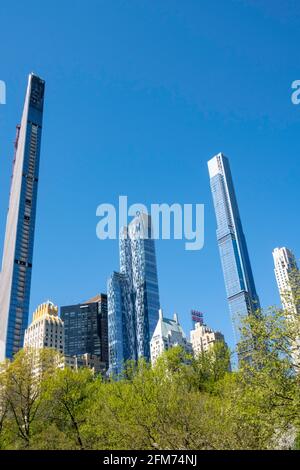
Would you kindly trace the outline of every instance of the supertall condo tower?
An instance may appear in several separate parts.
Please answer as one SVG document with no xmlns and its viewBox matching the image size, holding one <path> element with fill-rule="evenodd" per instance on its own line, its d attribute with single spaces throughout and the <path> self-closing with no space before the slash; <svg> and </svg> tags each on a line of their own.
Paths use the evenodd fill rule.
<svg viewBox="0 0 300 470">
<path fill-rule="evenodd" d="M 273 249 L 274 271 L 283 308 L 293 313 L 300 313 L 300 308 L 298 296 L 299 288 L 298 284 L 299 280 L 299 271 L 294 254 L 287 247 L 282 247 Z"/>
<path fill-rule="evenodd" d="M 108 320 L 110 369 L 112 373 L 118 374 L 122 371 L 123 363 L 127 360 L 143 357 L 150 361 L 150 342 L 158 320 L 160 307 L 157 270 L 154 240 L 152 239 L 151 216 L 141 213 L 134 218 L 128 226 L 122 229 L 120 237 L 120 273 L 113 273 L 108 282 Z"/>
<path fill-rule="evenodd" d="M 210 159 L 208 165 L 211 187 L 217 222 L 217 238 L 220 254 L 227 296 L 231 317 L 234 325 L 235 339 L 237 343 L 239 339 L 239 318 L 255 312 L 260 307 L 258 295 L 257 295 L 245 238 L 240 217 L 229 164 L 228 159 L 221 153 Z"/>
<path fill-rule="evenodd" d="M 43 111 L 45 82 L 34 74 L 29 74 L 27 89 L 21 124 L 17 129 L 9 203 L 7 217 L 0 284 L 0 361 L 6 357 L 11 358 L 23 345 L 24 333 L 28 323 L 29 304 L 34 238 L 39 166 Z"/>
</svg>

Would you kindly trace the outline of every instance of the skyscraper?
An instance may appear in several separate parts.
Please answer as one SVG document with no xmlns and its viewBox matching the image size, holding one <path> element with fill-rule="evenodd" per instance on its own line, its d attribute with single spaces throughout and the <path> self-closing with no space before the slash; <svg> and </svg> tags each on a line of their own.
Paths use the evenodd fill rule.
<svg viewBox="0 0 300 470">
<path fill-rule="evenodd" d="M 129 225 L 121 230 L 120 239 L 120 273 L 115 273 L 109 278 L 108 285 L 109 339 L 110 363 L 123 364 L 127 359 L 144 358 L 150 361 L 150 341 L 158 320 L 158 312 L 160 307 L 157 270 L 154 240 L 152 236 L 151 217 L 146 214 L 140 213 L 131 221 Z M 128 357 L 127 352 L 122 359 L 121 349 L 116 347 L 121 344 L 131 346 L 125 350 L 132 356 Z M 123 328 L 123 334 L 128 335 L 133 325 L 134 339 L 131 335 L 121 339 L 121 329 Z M 121 328 L 121 317 L 129 325 Z M 116 325 L 119 320 L 119 327 Z M 118 357 L 117 362 L 114 358 Z"/>
<path fill-rule="evenodd" d="M 48 301 L 38 306 L 38 307 L 33 314 L 33 318 L 31 323 L 25 331 L 24 343 L 24 347 L 37 349 L 48 348 L 52 348 L 58 351 L 62 354 L 64 353 L 64 323 L 58 315 L 58 308 L 52 302 Z"/>
<path fill-rule="evenodd" d="M 282 304 L 284 309 L 293 313 L 300 313 L 300 307 L 299 303 L 300 299 L 297 299 L 297 290 L 299 293 L 299 286 L 295 285 L 299 280 L 299 271 L 294 254 L 287 247 L 282 247 L 273 249 L 274 271 Z"/>
<path fill-rule="evenodd" d="M 100 294 L 83 303 L 61 307 L 61 318 L 64 323 L 64 347 L 65 355 L 70 356 L 80 356 L 86 353 L 100 357 L 102 362 L 108 366 L 108 343 L 107 320 L 107 298 L 106 294 Z"/>
<path fill-rule="evenodd" d="M 173 347 L 177 346 L 181 346 L 186 353 L 192 354 L 192 344 L 188 341 L 186 336 L 179 322 L 178 316 L 175 312 L 172 319 L 168 319 L 163 316 L 163 312 L 160 308 L 159 313 L 159 318 L 150 343 L 151 351 L 151 363 L 154 364 L 158 358 L 163 352 L 168 350 Z"/>
<path fill-rule="evenodd" d="M 137 360 L 136 340 L 134 304 L 130 287 L 128 280 L 125 274 L 114 272 L 108 280 L 107 290 L 108 294 L 108 331 L 109 353 L 109 374 L 116 376 L 121 374 L 126 360 Z"/>
<path fill-rule="evenodd" d="M 127 229 L 125 226 L 120 238 L 120 271 L 127 276 L 134 297 L 135 317 L 136 338 L 137 356 L 150 360 L 150 341 L 157 324 L 160 305 L 155 248 L 154 240 L 152 237 L 151 216 L 141 213 L 130 222 Z"/>
<path fill-rule="evenodd" d="M 31 277 L 34 240 L 40 152 L 43 114 L 45 81 L 33 74 L 29 74 L 27 90 L 21 123 L 17 128 L 8 213 L 7 217 L 0 284 L 0 361 L 6 357 L 11 358 L 23 345 L 24 333 L 28 323 Z"/>
<path fill-rule="evenodd" d="M 239 320 L 240 318 L 253 313 L 260 308 L 259 299 L 256 290 L 245 238 L 243 231 L 228 159 L 221 153 L 211 159 L 208 163 L 210 182 L 214 205 L 217 222 L 217 238 L 220 254 L 229 308 L 234 327 L 235 337 L 237 343 L 239 340 Z"/>
</svg>

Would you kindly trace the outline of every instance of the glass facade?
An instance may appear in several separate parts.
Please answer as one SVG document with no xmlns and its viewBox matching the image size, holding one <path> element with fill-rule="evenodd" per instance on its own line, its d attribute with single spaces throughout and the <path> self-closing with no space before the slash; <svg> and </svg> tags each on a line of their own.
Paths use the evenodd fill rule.
<svg viewBox="0 0 300 470">
<path fill-rule="evenodd" d="M 125 360 L 143 357 L 150 361 L 150 342 L 158 320 L 160 307 L 157 270 L 154 240 L 151 237 L 151 217 L 141 213 L 134 218 L 130 224 L 122 229 L 120 239 L 120 273 L 114 273 L 108 283 L 109 336 L 110 343 L 109 348 L 112 364 L 116 362 L 114 358 L 118 355 L 121 359 L 117 361 L 120 366 Z M 130 355 L 122 353 L 121 348 L 117 354 L 117 347 L 119 343 L 130 344 L 129 350 Z M 124 320 L 128 325 L 121 331 L 121 324 Z M 116 342 L 117 332 L 118 331 L 118 342 Z M 129 334 L 132 328 L 133 334 Z M 119 323 L 119 327 L 115 326 Z"/>
<path fill-rule="evenodd" d="M 240 217 L 229 164 L 228 160 L 223 154 L 219 154 L 208 162 L 211 188 L 217 221 L 217 237 L 221 260 L 229 308 L 234 327 L 235 337 L 237 343 L 239 339 L 239 319 L 244 316 L 253 313 L 260 308 L 259 299 L 257 295 L 245 238 Z"/>
<path fill-rule="evenodd" d="M 120 236 L 120 270 L 131 279 L 131 288 L 133 292 L 135 316 L 135 321 L 137 354 L 138 358 L 143 357 L 150 361 L 150 342 L 158 321 L 160 308 L 158 282 L 156 258 L 154 241 L 151 237 L 151 217 L 145 214 L 140 214 L 134 218 L 128 227 L 126 240 Z"/>
<path fill-rule="evenodd" d="M 107 295 L 102 294 L 84 303 L 75 305 L 61 307 L 61 318 L 64 322 L 64 351 L 67 356 L 78 356 L 86 353 L 100 357 L 102 362 L 106 363 L 108 368 L 108 339 L 107 316 Z"/>
<path fill-rule="evenodd" d="M 0 284 L 0 359 L 11 358 L 23 345 L 24 333 L 28 323 L 31 277 L 34 240 L 40 152 L 42 128 L 45 82 L 32 73 L 29 77 L 21 125 L 17 127 L 9 203 L 6 227 Z"/>
<path fill-rule="evenodd" d="M 128 360 L 137 360 L 136 347 L 135 322 L 134 311 L 134 304 L 132 296 L 132 292 L 126 275 L 114 272 L 108 281 L 107 292 L 108 290 L 108 331 L 109 353 L 109 374 L 116 376 L 121 374 L 123 369 L 124 363 Z"/>
</svg>

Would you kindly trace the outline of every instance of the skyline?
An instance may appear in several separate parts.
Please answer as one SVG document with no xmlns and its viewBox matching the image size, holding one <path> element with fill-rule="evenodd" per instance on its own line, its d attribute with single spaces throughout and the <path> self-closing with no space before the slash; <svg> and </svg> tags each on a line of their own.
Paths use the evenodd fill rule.
<svg viewBox="0 0 300 470">
<path fill-rule="evenodd" d="M 141 6 L 98 6 L 91 1 L 92 18 L 89 31 L 86 24 L 87 18 L 75 2 L 73 25 L 68 24 L 66 6 L 62 6 L 58 23 L 54 21 L 54 8 L 47 6 L 44 11 L 49 20 L 34 56 L 29 58 L 24 51 L 30 44 L 19 35 L 25 29 L 7 5 L 5 11 L 7 17 L 0 34 L 11 46 L 8 51 L 4 48 L 1 77 L 7 84 L 7 104 L 0 107 L 1 156 L 0 239 L 2 245 L 8 196 L 14 128 L 19 118 L 25 78 L 29 70 L 35 70 L 47 79 L 47 98 L 42 151 L 41 174 L 30 313 L 49 296 L 58 305 L 77 303 L 105 289 L 107 276 L 118 263 L 118 241 L 98 241 L 95 234 L 97 204 L 104 202 L 114 202 L 120 194 L 128 194 L 130 202 L 199 202 L 205 204 L 205 243 L 202 252 L 186 253 L 181 242 L 157 240 L 156 247 L 162 309 L 169 312 L 178 311 L 185 332 L 190 329 L 190 309 L 203 310 L 208 325 L 221 330 L 231 345 L 232 333 L 215 233 L 215 222 L 206 167 L 207 160 L 220 151 L 229 155 L 257 288 L 263 306 L 280 303 L 273 271 L 272 250 L 277 246 L 289 246 L 299 258 L 299 225 L 297 221 L 297 202 L 299 195 L 297 172 L 299 145 L 297 139 L 300 107 L 293 106 L 290 99 L 292 80 L 299 78 L 299 67 L 295 62 L 299 35 L 292 12 L 279 15 L 277 4 L 271 12 L 267 5 L 256 8 L 244 2 L 237 5 L 238 12 L 230 20 L 231 8 L 219 7 L 220 16 L 227 19 L 226 29 L 215 17 L 216 30 L 209 31 L 204 23 L 214 15 L 209 4 L 202 8 L 191 1 L 191 11 L 183 13 L 180 5 L 167 18 L 166 7 L 157 7 L 163 17 L 159 20 L 155 9 L 146 2 Z M 251 32 L 250 21 L 256 21 L 257 31 L 253 47 L 246 39 Z M 20 2 L 20 9 L 28 24 L 35 23 L 37 15 L 32 7 L 32 19 Z M 74 44 L 74 31 L 80 24 L 82 14 L 84 36 Z M 90 45 L 95 62 L 86 61 L 84 54 Z M 109 29 L 118 22 L 119 31 L 110 37 Z M 17 24 L 12 35 L 9 27 L 12 21 Z M 114 16 L 119 7 L 122 22 Z M 281 223 L 279 216 L 284 210 L 285 224 Z M 200 21 L 199 32 L 193 17 Z M 224 46 L 221 55 L 219 36 Z M 145 60 L 139 50 L 147 51 Z M 121 59 L 130 56 L 128 64 Z M 74 198 L 74 187 L 80 189 Z M 153 22 L 159 35 L 154 34 Z M 53 34 L 55 23 L 57 35 Z M 143 172 L 147 173 L 146 184 Z"/>
<path fill-rule="evenodd" d="M 228 162 L 228 159 L 224 156 L 225 155 L 221 152 L 207 161 L 211 182 L 213 177 L 216 172 L 215 169 L 214 160 L 220 156 Z M 127 230 L 127 226 L 122 226 L 119 236 L 119 239 L 118 236 L 120 246 L 122 246 L 122 240 L 123 238 L 122 233 Z M 229 174 L 229 180 L 230 178 L 232 189 L 234 186 L 231 178 L 230 168 L 228 163 L 227 163 Z M 129 226 L 131 226 L 134 222 L 137 216 L 133 216 L 131 220 L 129 222 Z M 31 77 L 38 77 L 36 74 L 33 73 L 29 74 L 29 81 Z M 233 188 L 233 194 L 234 202 L 233 204 L 237 205 L 237 202 L 235 198 L 234 190 Z M 29 319 L 28 326 L 30 323 L 31 318 L 32 320 L 32 315 L 34 315 L 34 311 L 31 316 L 30 311 L 29 314 Z M 18 147 L 17 143 L 18 139 L 18 133 L 17 136 L 15 146 L 15 151 L 16 151 Z M 122 255 L 120 260 L 121 264 L 121 273 L 122 271 Z M 252 277 L 251 267 L 249 264 L 251 277 Z M 253 287 L 255 295 L 258 296 L 256 295 L 254 283 Z M 156 235 L 155 239 L 160 239 L 160 237 Z M 259 304 L 259 300 L 253 300 Z M 236 344 L 236 339 L 234 337 L 233 342 L 235 342 Z M 81 299 L 78 303 L 78 304 L 82 302 L 82 300 Z M 26 101 L 27 97 L 25 100 L 25 107 L 26 105 Z M 17 129 L 21 127 L 17 125 Z M 119 196 L 119 200 L 120 198 L 125 196 Z M 211 187 L 212 192 L 213 191 L 213 187 Z M 217 234 L 219 229 L 217 227 Z M 234 331 L 234 326 L 232 323 L 232 325 Z M 233 331 L 233 338 L 235 334 Z M 27 92 L 27 93 L 26 97 L 28 94 L 28 87 Z M 147 217 L 151 217 L 149 214 Z M 217 238 L 217 244 L 218 242 L 218 236 Z M 231 345 L 232 348 L 235 345 Z M 239 213 L 238 215 L 238 220 L 239 218 Z M 225 284 L 225 289 L 226 287 L 226 282 Z M 232 317 L 231 315 L 231 319 L 232 321 Z M 115 271 L 114 274 L 116 274 Z M 188 329 L 191 330 L 191 328 Z M 16 158 L 15 156 L 14 159 Z M 247 246 L 246 249 L 247 251 Z M 253 282 L 253 278 L 252 281 Z"/>
</svg>

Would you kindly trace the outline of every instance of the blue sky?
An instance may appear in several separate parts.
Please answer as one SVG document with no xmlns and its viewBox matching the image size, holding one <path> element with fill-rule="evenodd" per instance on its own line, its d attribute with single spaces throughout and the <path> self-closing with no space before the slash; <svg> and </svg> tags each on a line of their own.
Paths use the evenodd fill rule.
<svg viewBox="0 0 300 470">
<path fill-rule="evenodd" d="M 96 237 L 96 207 L 102 202 L 117 203 L 119 195 L 128 195 L 129 203 L 205 203 L 205 246 L 199 252 L 185 251 L 183 241 L 158 241 L 156 245 L 161 302 L 167 317 L 176 310 L 186 331 L 190 328 L 190 309 L 202 309 L 208 324 L 223 331 L 228 342 L 232 345 L 232 333 L 215 233 L 216 228 L 206 161 L 221 150 L 229 157 L 258 293 L 264 306 L 280 303 L 273 273 L 272 248 L 286 244 L 300 257 L 299 197 L 300 107 L 291 103 L 291 82 L 300 78 L 300 7 L 298 1 L 262 0 L 184 0 L 108 0 L 28 2 L 16 1 L 0 3 L 0 41 L 1 47 L 0 80 L 6 80 L 8 104 L 0 106 L 0 240 L 2 247 L 8 198 L 15 126 L 20 120 L 28 72 L 34 71 L 47 81 L 31 301 L 31 312 L 43 301 L 49 298 L 59 305 L 80 302 L 106 289 L 106 280 L 111 271 L 118 268 L 118 241 L 99 241 Z"/>
</svg>

